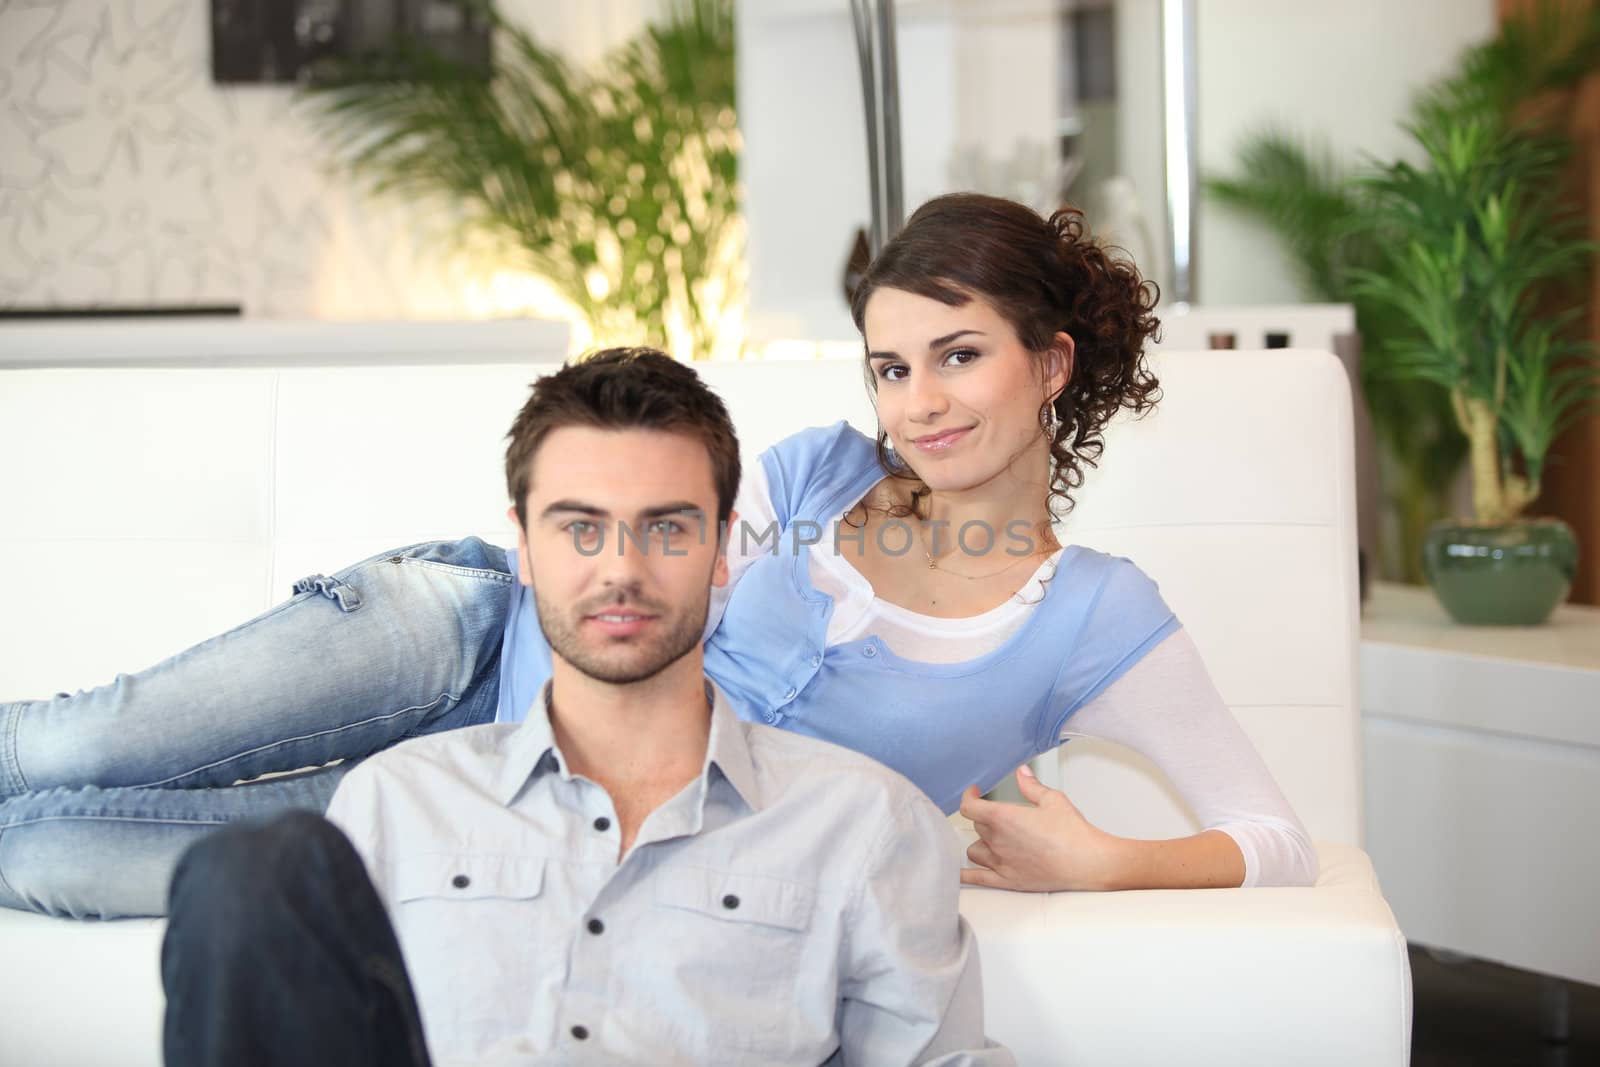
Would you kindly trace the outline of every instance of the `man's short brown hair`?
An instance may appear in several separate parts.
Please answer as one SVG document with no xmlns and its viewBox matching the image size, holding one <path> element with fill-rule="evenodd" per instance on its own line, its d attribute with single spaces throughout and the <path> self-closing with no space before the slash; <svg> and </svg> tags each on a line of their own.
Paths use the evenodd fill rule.
<svg viewBox="0 0 1600 1067">
<path fill-rule="evenodd" d="M 682 433 L 699 439 L 707 448 L 718 498 L 719 523 L 727 523 L 741 475 L 738 441 L 725 405 L 690 367 L 655 349 L 644 347 L 600 349 L 533 383 L 532 394 L 510 428 L 506 459 L 507 486 L 521 526 L 526 527 L 526 503 L 533 460 L 546 435 L 565 426 L 580 426 L 617 430 L 640 429 Z"/>
</svg>

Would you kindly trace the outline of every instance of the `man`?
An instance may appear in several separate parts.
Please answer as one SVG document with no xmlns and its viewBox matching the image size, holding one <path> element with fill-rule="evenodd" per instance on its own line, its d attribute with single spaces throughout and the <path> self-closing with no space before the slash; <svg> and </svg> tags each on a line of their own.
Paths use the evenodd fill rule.
<svg viewBox="0 0 1600 1067">
<path fill-rule="evenodd" d="M 910 783 L 865 756 L 739 719 L 703 673 L 701 640 L 711 589 L 728 579 L 718 527 L 729 520 L 739 476 L 737 444 L 724 406 L 687 368 L 652 350 L 610 350 L 541 380 L 513 426 L 506 464 L 519 534 L 519 579 L 531 588 L 552 656 L 552 680 L 524 724 L 473 727 L 413 740 L 375 756 L 346 775 L 324 820 L 308 813 L 218 833 L 190 850 L 174 876 L 162 973 L 168 991 L 167 1064 L 645 1063 L 650 1064 L 1010 1064 L 1011 1057 L 983 1039 L 976 948 L 956 909 L 959 862 L 953 835 L 937 809 Z"/>
</svg>

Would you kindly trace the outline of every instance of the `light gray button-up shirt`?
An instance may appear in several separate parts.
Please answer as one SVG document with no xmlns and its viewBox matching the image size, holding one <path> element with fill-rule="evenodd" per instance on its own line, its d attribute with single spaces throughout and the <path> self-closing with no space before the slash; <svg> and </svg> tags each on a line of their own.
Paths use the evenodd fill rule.
<svg viewBox="0 0 1600 1067">
<path fill-rule="evenodd" d="M 488 725 L 419 738 L 380 753 L 347 774 L 327 814 L 351 837 L 391 915 L 417 995 L 431 1054 L 437 1064 L 820 1064 L 1012 1064 L 1011 1054 L 985 1041 L 976 945 L 957 909 L 959 857 L 955 838 L 942 814 L 906 779 L 856 752 L 738 719 L 709 682 L 714 701 L 708 748 L 702 774 L 646 819 L 630 852 L 618 863 L 619 829 L 610 797 L 599 785 L 568 772 L 540 700 L 521 725 Z"/>
</svg>

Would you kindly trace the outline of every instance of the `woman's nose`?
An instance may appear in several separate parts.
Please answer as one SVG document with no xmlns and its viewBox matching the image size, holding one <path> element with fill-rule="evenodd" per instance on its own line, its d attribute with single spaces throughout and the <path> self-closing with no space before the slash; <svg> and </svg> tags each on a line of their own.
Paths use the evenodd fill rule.
<svg viewBox="0 0 1600 1067">
<path fill-rule="evenodd" d="M 909 413 L 914 420 L 924 421 L 942 414 L 948 407 L 948 399 L 940 383 L 932 375 L 921 375 L 913 378 L 911 383 Z"/>
</svg>

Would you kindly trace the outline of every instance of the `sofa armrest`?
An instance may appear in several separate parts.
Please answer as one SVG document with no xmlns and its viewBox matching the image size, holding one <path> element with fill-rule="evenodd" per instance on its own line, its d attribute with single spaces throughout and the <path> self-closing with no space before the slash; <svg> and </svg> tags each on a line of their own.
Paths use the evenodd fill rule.
<svg viewBox="0 0 1600 1067">
<path fill-rule="evenodd" d="M 1316 887 L 1087 893 L 1023 894 L 976 888 L 963 889 L 960 908 L 980 940 L 989 1036 L 1011 1047 L 1021 1064 L 1221 1067 L 1303 1065 L 1398 1067 L 1409 1061 L 1411 1018 L 1410 974 L 1405 942 L 1383 897 L 1366 853 L 1352 846 L 1318 844 L 1322 870 Z"/>
</svg>

